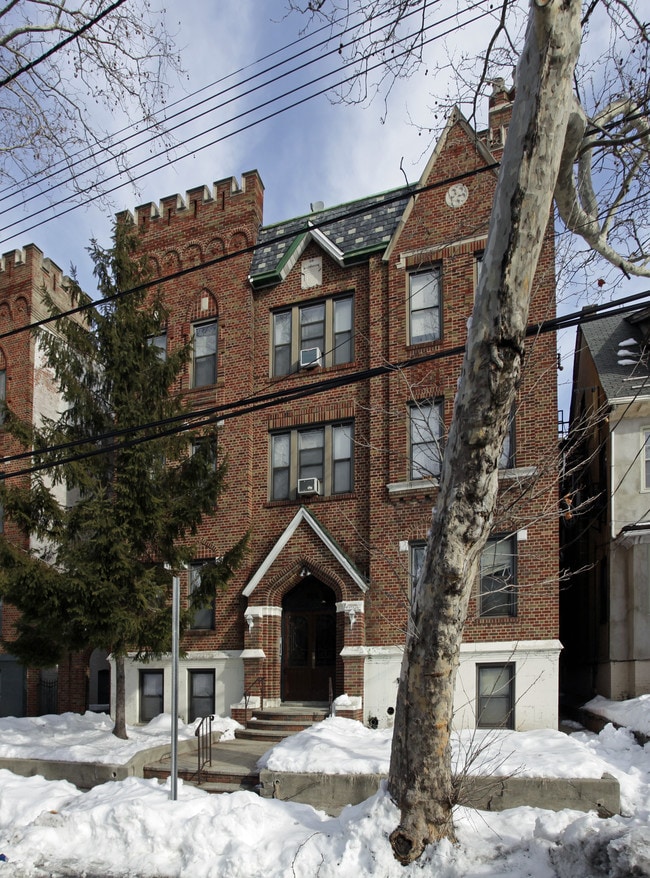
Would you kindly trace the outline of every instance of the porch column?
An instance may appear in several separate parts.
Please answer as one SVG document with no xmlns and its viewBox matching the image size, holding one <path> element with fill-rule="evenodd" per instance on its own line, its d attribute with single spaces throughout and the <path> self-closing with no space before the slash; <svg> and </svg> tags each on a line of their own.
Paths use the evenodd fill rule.
<svg viewBox="0 0 650 878">
<path fill-rule="evenodd" d="M 342 601 L 337 603 L 336 607 L 339 623 L 337 627 L 337 650 L 340 669 L 341 691 L 335 694 L 346 694 L 349 700 L 344 705 L 337 706 L 337 715 L 363 721 L 364 675 L 365 657 L 359 647 L 365 645 L 365 604 L 363 600 L 358 601 Z"/>
<path fill-rule="evenodd" d="M 244 667 L 244 691 L 242 700 L 239 704 L 231 706 L 231 716 L 241 722 L 247 720 L 255 709 L 261 709 L 262 699 L 265 706 L 278 704 L 280 697 L 280 646 L 281 606 L 249 606 L 244 613 L 245 624 L 244 649 L 241 655 Z"/>
</svg>

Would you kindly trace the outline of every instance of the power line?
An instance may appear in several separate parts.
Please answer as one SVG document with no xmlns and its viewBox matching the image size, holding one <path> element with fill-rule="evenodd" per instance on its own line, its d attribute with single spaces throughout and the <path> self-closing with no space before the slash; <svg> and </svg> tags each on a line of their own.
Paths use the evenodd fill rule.
<svg viewBox="0 0 650 878">
<path fill-rule="evenodd" d="M 170 121 L 219 97 L 226 95 L 236 88 L 251 82 L 267 73 L 278 70 L 290 62 L 309 54 L 331 42 L 329 37 L 260 71 L 171 115 L 167 114 L 161 119 L 139 130 L 116 142 L 107 137 L 97 150 L 87 153 L 87 149 L 82 149 L 70 157 L 77 165 L 82 161 L 87 162 L 105 153 L 108 148 L 113 149 L 148 131 L 155 131 Z M 353 40 L 347 43 L 341 42 L 339 46 L 311 60 L 289 70 L 272 80 L 267 81 L 212 108 L 211 112 L 222 108 L 236 99 L 243 97 L 269 85 L 273 85 L 279 80 L 322 60 L 329 55 L 338 54 L 341 49 L 354 44 Z M 25 191 L 57 176 L 61 170 L 53 170 L 45 176 L 31 182 L 24 180 L 7 188 L 20 188 L 21 206 L 43 196 L 41 191 L 24 199 Z M 187 97 L 168 105 L 167 110 L 227 80 L 261 62 L 256 61 L 194 92 Z M 93 165 L 87 171 L 75 172 L 75 179 L 115 160 L 113 155 Z M 261 61 L 271 57 L 305 40 L 307 36 L 303 37 L 278 50 L 263 57 Z M 48 187 L 48 193 L 70 183 L 73 178 L 72 175 Z M 148 138 L 119 153 L 120 157 L 124 157 L 128 152 L 146 145 L 152 138 Z M 196 115 L 174 127 L 165 129 L 166 134 L 201 117 Z M 339 36 L 352 32 L 360 25 L 354 24 L 344 29 Z M 0 202 L 7 200 L 16 193 L 12 192 L 0 198 Z M 417 7 L 405 17 L 416 14 L 424 7 Z M 129 125 L 116 134 L 128 131 L 137 126 Z M 66 170 L 69 165 L 69 161 L 59 163 Z M 443 19 L 433 24 L 439 24 L 449 19 Z M 344 20 L 348 16 L 343 16 L 335 22 Z M 314 31 L 317 35 L 324 27 Z M 480 0 L 476 6 L 487 1 Z M 440 0 L 433 0 L 438 4 Z"/>
<path fill-rule="evenodd" d="M 61 169 L 67 169 L 69 161 L 77 162 L 94 158 L 110 146 L 117 146 L 131 139 L 141 132 L 137 131 L 118 141 L 112 139 L 132 130 L 146 120 L 142 120 L 135 124 L 130 123 L 99 141 L 99 148 L 87 155 L 88 147 L 84 147 L 69 155 L 66 160 L 60 160 L 52 165 L 47 174 L 41 175 L 36 179 L 27 176 L 0 188 L 1 202 L 11 196 L 1 194 L 17 188 L 22 193 L 58 175 Z M 324 25 L 309 34 L 304 35 L 248 64 L 242 66 L 220 78 L 166 105 L 167 111 L 184 103 L 188 100 L 279 54 L 329 28 L 329 25 Z M 166 116 L 141 130 L 152 130 L 179 114 L 174 114 L 170 117 Z M 280 62 L 277 67 L 318 47 L 322 43 L 319 44 Z M 248 78 L 248 81 L 275 68 L 271 67 Z M 332 23 L 337 24 L 348 16 L 343 16 Z"/>
<path fill-rule="evenodd" d="M 0 333 L 0 341 L 25 331 L 39 328 L 66 317 L 72 316 L 93 308 L 112 303 L 123 297 L 141 292 L 164 283 L 178 279 L 198 271 L 206 269 L 248 253 L 252 253 L 261 245 L 257 243 L 235 251 L 148 281 L 108 297 L 91 301 L 49 317 Z M 499 162 L 491 164 L 420 187 L 402 188 L 393 196 L 384 199 L 381 204 L 385 205 L 403 200 L 407 195 L 412 197 L 488 172 L 493 172 L 499 168 Z M 352 210 L 346 210 L 320 221 L 311 217 L 302 227 L 275 237 L 274 242 L 295 238 L 309 231 L 366 213 L 369 208 L 366 199 L 358 199 L 364 202 L 363 206 Z"/>
<path fill-rule="evenodd" d="M 0 481 L 52 468 L 173 435 L 196 430 L 222 420 L 227 420 L 269 408 L 279 404 L 306 398 L 324 392 L 408 369 L 414 366 L 464 354 L 466 345 L 458 345 L 454 347 L 390 364 L 385 364 L 304 384 L 253 396 L 192 412 L 186 412 L 164 419 L 71 441 L 47 448 L 28 451 L 0 459 L 0 465 L 66 450 L 90 443 L 102 443 L 145 430 L 169 429 L 92 449 L 54 462 L 36 464 L 10 473 L 0 473 Z M 596 307 L 587 314 L 581 311 L 529 325 L 526 331 L 527 338 L 577 325 L 582 322 L 600 319 L 604 316 L 614 316 L 637 308 L 638 298 L 650 296 L 650 290 Z M 595 308 L 607 314 L 596 313 Z"/>
<path fill-rule="evenodd" d="M 349 83 L 357 78 L 358 74 L 354 73 L 267 114 L 208 142 L 193 148 L 179 156 L 177 160 L 181 161 L 218 144 L 257 125 L 281 115 L 333 90 Z M 83 190 L 87 197 L 85 201 L 71 206 L 46 219 L 24 227 L 17 231 L 13 231 L 12 236 L 21 235 L 87 205 L 136 181 L 144 178 L 166 167 L 166 163 L 154 167 L 110 188 L 91 193 L 96 188 L 95 183 Z M 185 146 L 200 137 L 213 132 L 245 116 L 271 106 L 339 72 L 333 69 L 309 81 L 301 84 L 240 113 L 180 142 L 176 147 Z M 422 41 L 421 45 L 425 46 L 452 33 L 460 28 L 456 26 Z M 67 197 L 30 214 L 32 218 L 40 215 L 67 202 Z M 164 150 L 133 164 L 132 169 L 139 168 L 164 155 Z M 493 10 L 489 9 L 464 23 L 471 24 L 493 14 Z M 379 60 L 376 64 L 365 67 L 364 74 L 366 75 L 384 66 L 384 60 Z M 119 179 L 123 172 L 115 172 L 107 177 L 103 183 Z M 396 59 L 408 54 L 408 49 L 391 56 Z M 357 65 L 355 60 L 343 65 L 343 69 Z M 13 228 L 12 223 L 0 228 L 0 232 Z M 383 51 L 378 49 L 367 57 L 379 54 Z M 479 5 L 487 0 L 480 0 Z"/>
</svg>

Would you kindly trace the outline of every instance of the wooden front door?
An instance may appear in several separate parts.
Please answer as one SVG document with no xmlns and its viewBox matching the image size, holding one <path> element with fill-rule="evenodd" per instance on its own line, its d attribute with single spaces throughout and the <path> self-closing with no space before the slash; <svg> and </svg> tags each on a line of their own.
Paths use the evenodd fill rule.
<svg viewBox="0 0 650 878">
<path fill-rule="evenodd" d="M 330 680 L 334 686 L 336 647 L 336 616 L 334 595 L 328 587 L 310 577 L 286 595 L 283 605 L 283 677 L 282 696 L 284 701 L 328 701 Z"/>
</svg>

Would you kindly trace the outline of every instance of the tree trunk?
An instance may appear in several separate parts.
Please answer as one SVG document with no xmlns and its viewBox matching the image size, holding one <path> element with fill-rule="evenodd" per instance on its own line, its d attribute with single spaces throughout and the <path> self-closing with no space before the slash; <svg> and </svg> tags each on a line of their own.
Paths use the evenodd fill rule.
<svg viewBox="0 0 650 878">
<path fill-rule="evenodd" d="M 115 660 L 116 692 L 115 703 L 115 719 L 113 735 L 121 739 L 128 739 L 126 726 L 125 713 L 125 697 L 126 693 L 125 682 L 125 657 L 122 655 L 116 655 Z"/>
<path fill-rule="evenodd" d="M 500 173 L 457 398 L 442 469 L 440 488 L 401 669 L 389 779 L 389 792 L 402 811 L 400 824 L 390 837 L 395 857 L 405 865 L 419 857 L 427 843 L 453 836 L 452 808 L 455 796 L 451 765 L 450 741 L 455 679 L 469 597 L 476 580 L 480 555 L 490 532 L 498 489 L 498 461 L 521 371 L 530 292 L 550 213 L 572 100 L 573 74 L 580 46 L 580 3 L 576 0 L 540 0 L 531 10 L 524 50 L 519 64 L 513 113 Z"/>
</svg>

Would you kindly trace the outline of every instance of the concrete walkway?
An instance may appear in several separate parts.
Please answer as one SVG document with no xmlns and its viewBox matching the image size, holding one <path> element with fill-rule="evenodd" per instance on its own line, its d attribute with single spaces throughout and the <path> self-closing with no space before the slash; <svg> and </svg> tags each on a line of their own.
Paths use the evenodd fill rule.
<svg viewBox="0 0 650 878">
<path fill-rule="evenodd" d="M 201 788 L 214 792 L 230 792 L 239 789 L 255 789 L 259 784 L 258 760 L 273 744 L 264 741 L 235 739 L 213 743 L 211 763 L 204 766 L 201 771 Z M 178 756 L 178 776 L 186 781 L 193 783 L 198 783 L 198 767 L 196 753 L 185 753 Z M 165 754 L 162 758 L 144 765 L 143 776 L 147 778 L 167 778 L 171 773 L 171 754 Z"/>
</svg>

